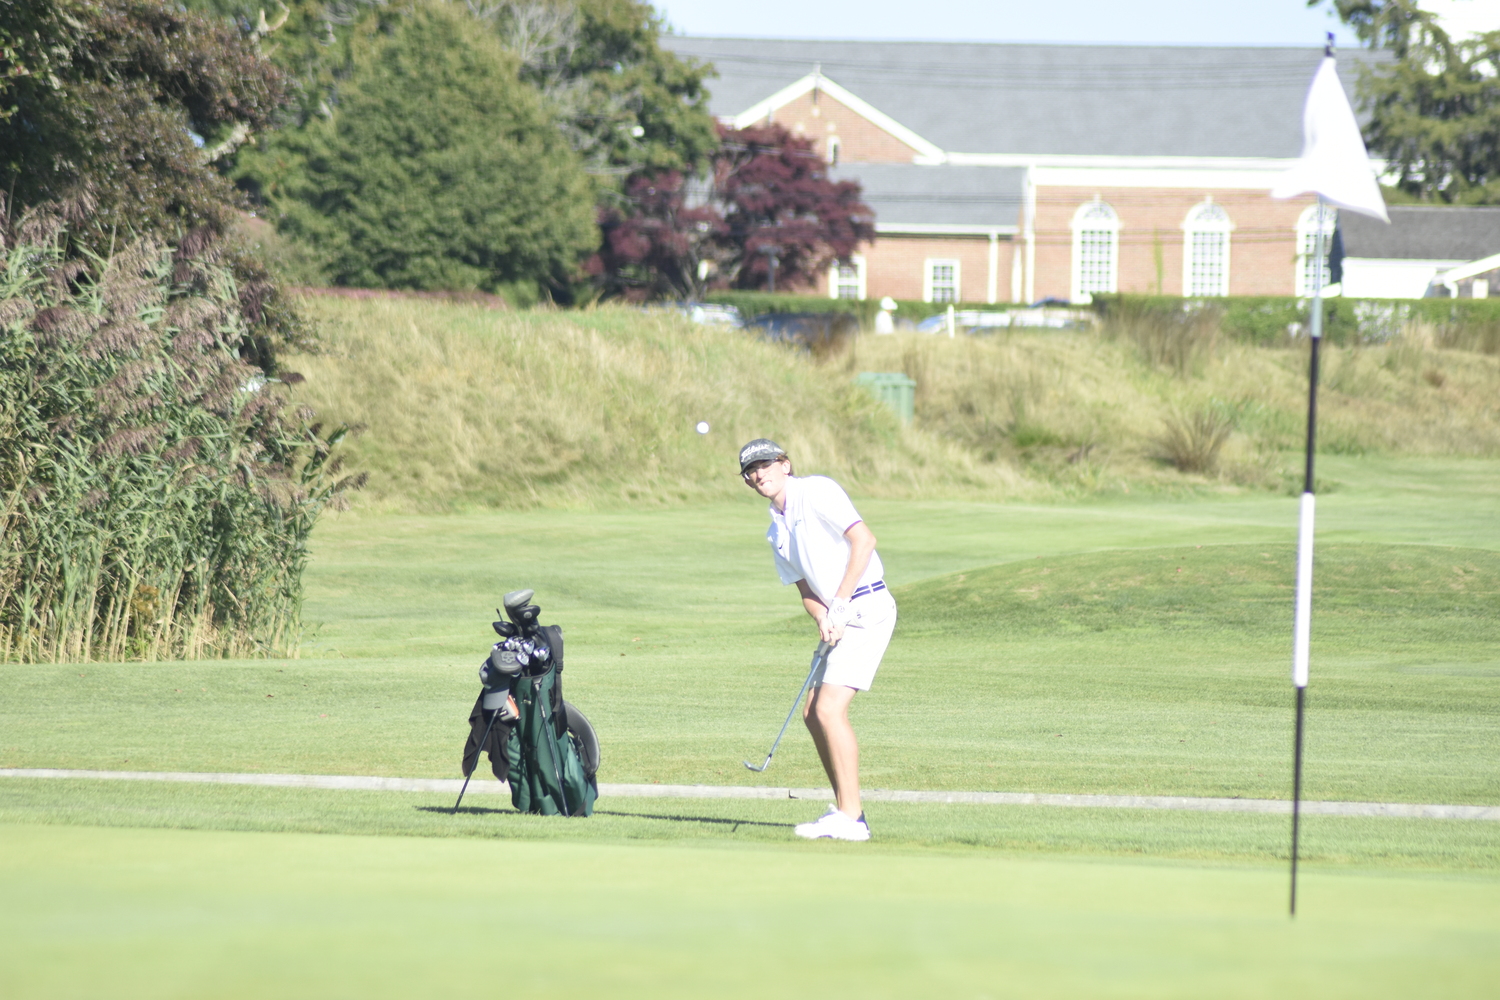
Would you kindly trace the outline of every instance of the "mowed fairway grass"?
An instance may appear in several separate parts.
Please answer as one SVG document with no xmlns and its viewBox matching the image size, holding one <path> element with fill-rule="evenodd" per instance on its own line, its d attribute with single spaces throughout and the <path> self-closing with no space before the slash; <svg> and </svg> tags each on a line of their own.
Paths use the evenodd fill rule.
<svg viewBox="0 0 1500 1000">
<path fill-rule="evenodd" d="M 1486 996 L 1500 978 L 1500 822 L 1309 818 L 1301 916 L 1286 921 L 1284 817 L 1125 810 L 871 804 L 872 845 L 800 844 L 788 827 L 821 811 L 821 801 L 602 799 L 592 820 L 517 817 L 497 795 L 475 794 L 457 817 L 437 795 L 5 778 L 0 802 L 0 993 L 9 996 L 410 996 L 489 988 L 529 996 Z M 605 748 L 601 781 L 816 786 L 823 782 L 806 735 L 794 729 L 765 776 L 738 764 L 763 755 L 806 668 L 814 638 L 763 549 L 764 507 L 747 501 L 674 510 L 339 517 L 318 528 L 306 610 L 309 633 L 300 661 L 0 666 L 0 766 L 454 777 L 493 608 L 504 591 L 527 585 L 567 635 L 566 694 L 592 717 Z M 1043 505 L 865 501 L 903 617 L 875 689 L 855 702 L 867 787 L 1287 798 L 1292 693 L 1287 681 L 1295 498 L 1244 495 Z M 1334 488 L 1321 495 L 1306 796 L 1321 799 L 1500 805 L 1500 462 L 1328 458 L 1319 467 Z"/>
</svg>

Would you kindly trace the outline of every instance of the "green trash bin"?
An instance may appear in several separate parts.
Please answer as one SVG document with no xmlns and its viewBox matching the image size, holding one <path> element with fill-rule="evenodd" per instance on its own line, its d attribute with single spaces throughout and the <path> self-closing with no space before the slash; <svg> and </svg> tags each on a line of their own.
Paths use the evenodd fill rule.
<svg viewBox="0 0 1500 1000">
<path fill-rule="evenodd" d="M 862 372 L 856 376 L 856 383 L 865 387 L 895 412 L 903 424 L 910 424 L 914 413 L 914 394 L 916 381 L 903 373 Z"/>
</svg>

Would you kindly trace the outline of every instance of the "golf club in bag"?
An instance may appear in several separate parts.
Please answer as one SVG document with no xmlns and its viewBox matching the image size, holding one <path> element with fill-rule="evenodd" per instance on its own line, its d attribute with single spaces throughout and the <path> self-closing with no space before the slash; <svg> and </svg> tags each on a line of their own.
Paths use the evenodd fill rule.
<svg viewBox="0 0 1500 1000">
<path fill-rule="evenodd" d="M 814 654 L 809 672 L 765 760 L 762 765 L 756 766 L 748 761 L 743 761 L 744 766 L 753 771 L 762 772 L 767 769 L 776 750 L 800 704 L 821 664 L 833 647 L 828 642 L 824 641 L 819 643 Z"/>
<path fill-rule="evenodd" d="M 528 589 L 508 593 L 503 600 L 507 620 L 492 623 L 500 638 L 478 671 L 483 688 L 469 716 L 470 730 L 461 762 L 466 781 L 452 810 L 456 813 L 482 752 L 488 752 L 494 776 L 510 785 L 512 803 L 518 811 L 548 815 L 590 816 L 597 793 L 596 775 L 600 748 L 594 730 L 583 713 L 562 698 L 563 636 L 560 626 L 537 624 L 540 609 L 531 602 L 534 592 Z"/>
</svg>

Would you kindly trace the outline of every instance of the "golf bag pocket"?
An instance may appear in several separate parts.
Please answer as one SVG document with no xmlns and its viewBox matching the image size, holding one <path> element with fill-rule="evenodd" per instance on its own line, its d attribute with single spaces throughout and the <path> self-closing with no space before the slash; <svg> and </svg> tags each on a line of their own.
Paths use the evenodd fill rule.
<svg viewBox="0 0 1500 1000">
<path fill-rule="evenodd" d="M 482 694 L 480 699 L 481 707 L 486 711 L 497 711 L 501 712 L 499 723 L 514 723 L 519 717 L 517 704 L 507 688 L 506 690 L 487 691 Z"/>
</svg>

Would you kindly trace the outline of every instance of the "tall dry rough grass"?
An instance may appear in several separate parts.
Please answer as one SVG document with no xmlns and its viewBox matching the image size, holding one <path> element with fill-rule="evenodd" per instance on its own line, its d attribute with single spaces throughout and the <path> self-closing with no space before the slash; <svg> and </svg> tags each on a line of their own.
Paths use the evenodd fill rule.
<svg viewBox="0 0 1500 1000">
<path fill-rule="evenodd" d="M 1307 357 L 1305 340 L 1273 349 L 1217 339 L 1211 350 L 1153 355 L 1130 336 L 1059 330 L 955 338 L 910 334 L 862 338 L 843 362 L 851 370 L 904 372 L 917 380 L 916 425 L 960 446 L 986 461 L 1014 461 L 1026 476 L 1069 491 L 1170 488 L 1193 482 L 1279 488 L 1305 435 Z M 1445 349 L 1409 331 L 1386 344 L 1344 347 L 1325 345 L 1319 445 L 1324 452 L 1500 456 L 1500 358 L 1471 351 Z"/>
<path fill-rule="evenodd" d="M 1193 473 L 1210 473 L 1217 470 L 1220 452 L 1234 430 L 1235 423 L 1233 415 L 1228 408 L 1211 400 L 1210 403 L 1191 410 L 1176 410 L 1165 420 L 1163 430 L 1156 440 L 1159 457 L 1181 471 Z"/>
<path fill-rule="evenodd" d="M 586 311 L 501 313 L 460 305 L 407 300 L 316 300 L 303 306 L 322 323 L 326 355 L 294 359 L 307 378 L 297 395 L 322 413 L 368 428 L 350 447 L 350 461 L 372 475 L 359 503 L 382 509 L 443 510 L 458 507 L 610 506 L 720 499 L 746 495 L 734 462 L 739 445 L 753 437 L 770 436 L 789 449 L 800 472 L 830 474 L 866 495 L 953 495 L 1005 497 L 1035 489 L 1008 463 L 987 463 L 964 447 L 920 429 L 904 428 L 852 380 L 839 363 L 818 364 L 796 350 L 760 342 L 744 332 L 697 327 L 672 314 L 606 307 Z M 705 436 L 694 429 L 701 420 L 711 425 Z"/>
<path fill-rule="evenodd" d="M 1125 298 L 1110 304 L 1100 328 L 1102 335 L 1109 339 L 1121 339 L 1134 345 L 1148 364 L 1172 370 L 1180 376 L 1199 373 L 1204 365 L 1216 354 L 1221 337 L 1222 309 L 1212 301 L 1184 300 L 1170 308 L 1163 308 L 1158 300 Z"/>
<path fill-rule="evenodd" d="M 219 249 L 204 237 L 191 238 L 174 252 L 148 239 L 133 243 L 108 258 L 66 259 L 63 217 L 35 214 L 0 224 L 0 659 L 69 660 L 281 653 L 295 648 L 307 538 L 319 511 L 357 483 L 339 478 L 330 453 L 343 431 L 324 437 L 303 413 L 287 413 L 282 395 L 236 353 L 249 337 L 233 277 L 220 263 Z"/>
<path fill-rule="evenodd" d="M 1013 332 L 992 336 L 864 335 L 824 360 L 758 340 L 747 332 L 694 327 L 671 315 L 615 308 L 575 312 L 500 313 L 459 305 L 406 300 L 321 300 L 305 306 L 322 324 L 329 355 L 295 360 L 308 379 L 296 392 L 323 413 L 370 428 L 352 447 L 351 460 L 373 474 L 360 503 L 391 510 L 680 503 L 746 495 L 734 472 L 733 452 L 741 442 L 765 434 L 789 447 L 800 471 L 832 474 L 867 496 L 996 498 L 1151 489 L 1283 488 L 1304 436 L 1306 344 L 1269 348 L 1216 338 L 1212 351 L 1151 357 L 1134 340 L 1085 331 Z M 1500 358 L 1401 339 L 1377 347 L 1327 347 L 1320 438 L 1326 451 L 1500 456 Z M 905 429 L 852 382 L 860 371 L 904 372 L 917 380 L 916 420 Z M 1184 438 L 1180 456 L 1163 446 L 1174 422 L 1203 411 L 1219 419 Z M 706 437 L 692 430 L 701 419 L 713 427 Z"/>
</svg>

